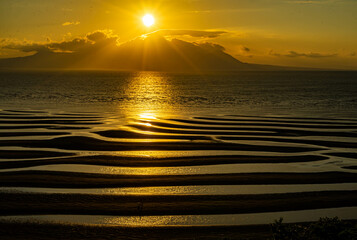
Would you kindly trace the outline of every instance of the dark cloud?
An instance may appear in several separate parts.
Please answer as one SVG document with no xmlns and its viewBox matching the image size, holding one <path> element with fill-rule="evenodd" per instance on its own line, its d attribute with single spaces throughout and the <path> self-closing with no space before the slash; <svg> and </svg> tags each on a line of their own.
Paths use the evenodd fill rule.
<svg viewBox="0 0 357 240">
<path fill-rule="evenodd" d="M 59 43 L 54 42 L 46 44 L 45 46 L 50 49 L 60 51 L 76 51 L 81 48 L 85 46 L 91 45 L 86 38 L 76 38 L 74 40 L 68 41 L 59 42 Z"/>
<path fill-rule="evenodd" d="M 334 57 L 338 55 L 336 53 L 332 54 L 326 54 L 310 52 L 311 53 L 299 53 L 295 51 L 290 51 L 286 54 L 275 53 L 271 51 L 270 54 L 271 55 L 281 57 L 287 57 L 294 58 L 299 57 L 316 58 L 323 58 Z"/>
<path fill-rule="evenodd" d="M 43 51 L 49 51 L 49 49 L 45 44 L 35 43 L 10 43 L 1 47 L 7 49 L 18 50 L 24 52 L 31 52 L 38 51 L 36 52 Z"/>
<path fill-rule="evenodd" d="M 86 37 L 87 39 L 93 41 L 93 42 L 97 42 L 102 41 L 110 37 L 106 33 L 102 31 L 95 31 L 97 32 L 89 33 Z"/>
<path fill-rule="evenodd" d="M 248 47 L 242 46 L 241 45 L 241 50 L 244 52 L 250 52 L 250 49 Z"/>
</svg>

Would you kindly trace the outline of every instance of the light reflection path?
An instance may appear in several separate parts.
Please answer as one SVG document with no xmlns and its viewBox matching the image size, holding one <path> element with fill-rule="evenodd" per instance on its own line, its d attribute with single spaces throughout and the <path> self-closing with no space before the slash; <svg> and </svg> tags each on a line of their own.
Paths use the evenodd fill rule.
<svg viewBox="0 0 357 240">
<path fill-rule="evenodd" d="M 344 207 L 342 208 L 336 208 L 294 211 L 275 212 L 261 213 L 239 214 L 215 215 L 189 215 L 167 216 L 122 216 L 118 217 L 114 216 L 104 216 L 100 215 L 96 216 L 90 215 L 40 215 L 36 216 L 32 215 L 26 216 L 4 216 L 0 217 L 0 220 L 38 221 L 52 221 L 65 223 L 90 224 L 96 224 L 118 226 L 180 226 L 184 225 L 188 226 L 205 226 L 228 225 L 268 224 L 273 222 L 283 216 L 285 223 L 294 222 L 316 221 L 321 217 L 333 217 L 337 216 L 342 219 L 355 219 L 357 207 Z"/>
<path fill-rule="evenodd" d="M 128 83 L 128 85 L 125 89 L 125 94 L 128 98 L 133 100 L 129 101 L 127 107 L 118 106 L 118 112 L 123 113 L 125 110 L 124 115 L 128 118 L 132 118 L 142 120 L 151 120 L 168 117 L 163 113 L 167 113 L 173 106 L 168 103 L 172 103 L 172 97 L 177 94 L 171 88 L 172 85 L 167 83 L 170 79 L 168 74 L 157 72 L 138 72 L 133 75 Z"/>
</svg>

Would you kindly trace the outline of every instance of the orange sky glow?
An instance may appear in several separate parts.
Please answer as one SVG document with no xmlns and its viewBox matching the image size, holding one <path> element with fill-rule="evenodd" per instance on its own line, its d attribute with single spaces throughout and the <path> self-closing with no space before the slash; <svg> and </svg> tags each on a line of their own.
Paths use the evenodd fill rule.
<svg viewBox="0 0 357 240">
<path fill-rule="evenodd" d="M 288 66 L 357 70 L 357 2 L 352 0 L 278 0 L 274 1 L 260 0 L 224 0 L 220 1 L 208 0 L 144 0 L 140 1 L 118 0 L 79 0 L 75 1 L 63 0 L 42 1 L 38 0 L 29 1 L 25 0 L 2 0 L 0 4 L 0 58 L 7 58 L 30 55 L 36 53 L 27 46 L 42 45 L 51 46 L 76 39 L 82 39 L 94 32 L 104 32 L 109 36 L 115 37 L 115 44 L 119 46 L 138 37 L 158 31 L 168 39 L 177 39 L 201 44 L 208 42 L 223 46 L 226 52 L 242 62 Z M 143 17 L 149 13 L 153 15 L 155 23 L 143 23 Z"/>
</svg>

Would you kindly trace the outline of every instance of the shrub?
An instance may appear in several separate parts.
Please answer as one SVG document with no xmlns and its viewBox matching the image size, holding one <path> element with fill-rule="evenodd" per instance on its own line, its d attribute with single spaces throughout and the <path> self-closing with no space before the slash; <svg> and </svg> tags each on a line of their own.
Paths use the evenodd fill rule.
<svg viewBox="0 0 357 240">
<path fill-rule="evenodd" d="M 317 240 L 353 240 L 357 239 L 357 226 L 355 222 L 351 221 L 342 221 L 337 217 L 332 218 L 320 218 L 319 221 L 311 223 L 287 224 L 283 223 L 283 217 L 271 224 L 271 228 L 274 240 L 304 240 L 308 239 Z"/>
</svg>

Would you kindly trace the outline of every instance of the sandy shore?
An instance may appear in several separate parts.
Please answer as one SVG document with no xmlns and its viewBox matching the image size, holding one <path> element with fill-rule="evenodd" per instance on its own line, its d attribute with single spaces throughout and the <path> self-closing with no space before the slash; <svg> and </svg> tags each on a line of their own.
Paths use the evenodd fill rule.
<svg viewBox="0 0 357 240">
<path fill-rule="evenodd" d="M 277 118 L 242 117 L 205 118 L 130 120 L 126 126 L 115 124 L 114 117 L 108 122 L 97 116 L 36 113 L 19 114 L 9 111 L 0 113 L 0 129 L 2 134 L 0 138 L 0 187 L 7 188 L 0 193 L 0 216 L 37 216 L 47 214 L 57 216 L 62 214 L 87 216 L 149 216 L 210 215 L 276 213 L 287 211 L 337 209 L 345 207 L 355 207 L 357 202 L 357 192 L 355 188 L 341 189 L 324 189 L 271 192 L 264 193 L 257 188 L 250 192 L 233 191 L 223 194 L 171 194 L 167 192 L 148 195 L 80 193 L 80 189 L 87 189 L 194 186 L 200 188 L 206 186 L 243 186 L 248 188 L 255 185 L 283 188 L 295 184 L 300 186 L 326 184 L 355 184 L 357 180 L 356 165 L 351 161 L 356 158 L 356 121 L 345 120 Z M 192 226 L 160 227 L 115 227 L 96 225 L 70 225 L 55 223 L 18 222 L 0 221 L 0 239 L 114 239 L 267 239 L 272 238 L 269 225 L 235 226 Z M 192 167 L 197 172 L 174 172 L 155 174 L 149 171 L 145 174 L 133 173 L 123 174 L 80 171 L 87 165 L 148 169 L 158 167 Z M 70 189 L 70 193 L 34 193 L 32 188 L 45 188 L 53 190 Z M 221 166 L 234 169 L 228 173 Z M 243 167 L 252 167 L 243 173 Z M 279 169 L 282 164 L 289 167 Z M 201 170 L 210 167 L 210 171 Z M 16 191 L 21 188 L 26 192 Z M 61 170 L 63 164 L 67 166 Z"/>
<path fill-rule="evenodd" d="M 357 201 L 357 191 L 323 191 L 319 192 L 288 193 L 280 194 L 255 194 L 233 195 L 160 195 L 153 196 L 143 195 L 106 195 L 84 194 L 54 194 L 20 193 L 0 193 L 0 211 L 2 215 L 22 215 L 45 214 L 70 214 L 131 216 L 166 215 L 187 215 L 230 214 L 283 211 L 323 208 L 346 207 L 354 206 Z"/>
<path fill-rule="evenodd" d="M 88 240 L 107 239 L 123 239 L 127 240 L 148 239 L 168 239 L 179 240 L 196 239 L 219 240 L 235 239 L 254 240 L 274 240 L 273 233 L 274 231 L 271 224 L 259 225 L 231 226 L 211 226 L 207 227 L 195 226 L 164 226 L 156 227 L 152 226 L 146 227 L 128 227 L 118 226 L 96 225 L 63 224 L 57 223 L 30 221 L 32 222 L 14 221 L 0 221 L 0 233 L 1 239 L 7 240 L 20 239 L 41 239 L 45 240 L 54 239 L 84 239 Z M 312 225 L 315 222 L 305 222 L 299 224 L 297 228 L 295 224 L 284 224 L 287 228 L 292 227 L 292 229 L 301 229 Z M 345 227 L 355 226 L 356 220 L 342 221 Z M 332 233 L 334 229 L 329 229 Z"/>
<path fill-rule="evenodd" d="M 124 175 L 102 174 L 70 172 L 25 170 L 23 171 L 4 172 L 0 173 L 0 187 L 40 187 L 83 188 L 114 187 L 129 187 L 152 186 L 177 186 L 200 185 L 246 185 L 269 184 L 307 184 L 330 183 L 355 183 L 357 178 L 357 173 L 339 172 L 307 173 L 247 173 L 225 174 L 211 174 L 189 175 Z"/>
<path fill-rule="evenodd" d="M 95 138 L 82 136 L 72 136 L 68 137 L 60 137 L 47 140 L 0 140 L 0 146 L 5 147 L 14 146 L 30 148 L 58 148 L 68 150 L 106 151 L 126 151 L 155 150 L 169 151 L 188 150 L 224 150 L 257 151 L 274 152 L 295 153 L 324 150 L 324 148 L 315 147 L 269 146 L 247 144 L 229 143 L 218 143 L 213 141 L 199 142 L 136 142 L 135 144 L 126 142 L 107 141 Z"/>
<path fill-rule="evenodd" d="M 86 164 L 91 165 L 114 166 L 141 167 L 159 167 L 182 166 L 214 165 L 221 164 L 252 163 L 295 163 L 319 161 L 328 159 L 327 157 L 315 155 L 282 156 L 262 156 L 240 155 L 203 156 L 175 157 L 126 157 L 105 155 L 89 156 L 77 156 L 51 159 L 47 157 L 67 156 L 74 155 L 69 153 L 49 151 L 14 151 L 0 150 L 0 157 L 7 159 L 19 159 L 28 157 L 39 158 L 43 158 L 40 160 L 34 160 L 0 161 L 0 169 L 13 168 L 20 168 L 44 165 L 59 164 Z"/>
<path fill-rule="evenodd" d="M 0 222 L 0 233 L 1 239 L 7 240 L 20 239 L 87 239 L 130 239 L 134 240 L 139 239 L 206 239 L 210 240 L 225 239 L 243 239 L 250 240 L 267 239 L 272 238 L 271 230 L 269 225 L 230 226 L 221 226 L 199 227 L 189 226 L 167 227 L 118 227 L 108 226 L 61 224 L 48 223 L 14 222 Z"/>
</svg>

